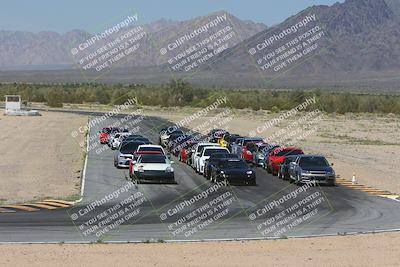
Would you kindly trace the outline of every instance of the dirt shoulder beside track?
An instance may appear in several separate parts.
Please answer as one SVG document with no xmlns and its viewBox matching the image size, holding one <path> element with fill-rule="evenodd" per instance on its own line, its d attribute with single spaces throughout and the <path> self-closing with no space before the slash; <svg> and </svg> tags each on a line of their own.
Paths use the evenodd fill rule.
<svg viewBox="0 0 400 267">
<path fill-rule="evenodd" d="M 85 139 L 84 134 L 80 134 L 74 139 L 70 133 L 77 130 L 87 122 L 87 117 L 73 114 L 48 112 L 41 112 L 42 116 L 33 117 L 23 116 L 5 116 L 1 112 L 0 117 L 0 179 L 1 183 L 0 190 L 0 200 L 2 204 L 21 202 L 51 197 L 61 198 L 78 197 L 80 188 L 80 172 L 83 166 L 83 151 L 80 145 Z"/>
<path fill-rule="evenodd" d="M 77 245 L 64 244 L 42 245 L 0 245 L 0 266 L 120 266 L 398 266 L 400 259 L 400 249 L 398 245 L 400 238 L 400 233 L 385 233 L 354 236 L 344 236 L 281 240 L 220 242 L 158 244 L 99 244 Z"/>
</svg>

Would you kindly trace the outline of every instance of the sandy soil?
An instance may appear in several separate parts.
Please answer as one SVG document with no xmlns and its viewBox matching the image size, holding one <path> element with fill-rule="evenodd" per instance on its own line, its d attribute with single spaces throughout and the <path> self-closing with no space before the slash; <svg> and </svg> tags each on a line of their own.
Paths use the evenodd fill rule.
<svg viewBox="0 0 400 267">
<path fill-rule="evenodd" d="M 323 154 L 333 163 L 337 174 L 344 178 L 351 180 L 354 173 L 358 183 L 400 194 L 400 146 L 400 117 L 391 114 L 385 115 L 358 114 L 334 115 L 326 115 L 320 120 L 315 120 L 319 114 L 308 117 L 307 113 L 297 114 L 263 130 L 262 126 L 281 115 L 264 111 L 236 110 L 224 114 L 222 110 L 214 111 L 187 124 L 189 128 L 196 128 L 206 134 L 209 128 L 222 128 L 234 133 L 248 136 L 253 130 L 259 137 L 270 138 L 274 141 L 280 140 L 280 144 L 291 144 L 302 148 L 307 153 Z M 175 122 L 179 122 L 186 117 L 196 113 L 200 109 L 188 108 L 179 109 L 175 108 L 162 109 L 158 108 L 146 108 L 144 114 L 163 117 Z M 302 127 L 295 126 L 295 122 L 301 122 Z M 305 127 L 305 120 L 311 123 Z M 222 114 L 221 119 L 214 119 Z M 278 134 L 280 130 L 284 130 L 282 134 Z"/>
<path fill-rule="evenodd" d="M 111 245 L 99 244 L 77 245 L 64 244 L 42 245 L 0 245 L 0 266 L 149 266 L 398 266 L 400 261 L 400 249 L 399 245 L 400 233 L 368 234 L 367 235 L 327 237 L 303 239 L 289 239 L 285 240 L 220 242 L 159 244 L 115 244 Z"/>
<path fill-rule="evenodd" d="M 27 201 L 49 197 L 62 198 L 74 196 L 79 194 L 80 180 L 80 174 L 83 164 L 83 151 L 80 145 L 85 138 L 83 134 L 79 134 L 76 138 L 71 137 L 71 132 L 78 129 L 87 122 L 87 117 L 69 114 L 49 112 L 41 112 L 42 116 L 34 117 L 15 117 L 0 115 L 0 179 L 1 183 L 0 190 L 0 203 L 11 203 Z"/>
</svg>

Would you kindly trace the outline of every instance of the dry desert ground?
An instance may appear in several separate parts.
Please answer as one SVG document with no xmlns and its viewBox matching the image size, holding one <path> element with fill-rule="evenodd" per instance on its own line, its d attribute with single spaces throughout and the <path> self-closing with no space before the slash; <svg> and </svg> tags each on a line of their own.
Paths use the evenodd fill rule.
<svg viewBox="0 0 400 267">
<path fill-rule="evenodd" d="M 84 134 L 79 133 L 78 128 L 87 123 L 87 117 L 72 114 L 49 112 L 41 112 L 42 116 L 5 116 L 1 112 L 0 119 L 0 179 L 1 183 L 0 192 L 0 200 L 3 204 L 23 202 L 51 197 L 52 198 L 73 198 L 79 196 L 80 184 L 80 172 L 83 166 L 83 150 L 80 146 L 84 139 Z M 74 138 L 70 133 L 77 130 L 78 136 Z"/>
<path fill-rule="evenodd" d="M 399 266 L 400 258 L 400 248 L 399 243 L 400 233 L 384 233 L 353 236 L 345 236 L 259 241 L 206 242 L 202 243 L 166 243 L 134 244 L 65 244 L 23 245 L 0 245 L 0 266 L 97 266 L 209 266 L 337 266 L 343 267 L 350 266 Z"/>
</svg>

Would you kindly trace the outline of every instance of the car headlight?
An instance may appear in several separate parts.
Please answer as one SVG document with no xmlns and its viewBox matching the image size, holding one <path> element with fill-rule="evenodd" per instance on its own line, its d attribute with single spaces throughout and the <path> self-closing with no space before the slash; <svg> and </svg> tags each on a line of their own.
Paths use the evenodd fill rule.
<svg viewBox="0 0 400 267">
<path fill-rule="evenodd" d="M 301 174 L 310 174 L 310 171 L 301 171 Z"/>
<path fill-rule="evenodd" d="M 223 172 L 221 169 L 220 174 L 224 174 L 224 170 Z"/>
<path fill-rule="evenodd" d="M 167 172 L 173 172 L 173 168 L 172 167 L 168 167 L 164 170 Z"/>
<path fill-rule="evenodd" d="M 144 170 L 143 166 L 139 166 L 138 168 L 138 172 L 144 172 Z"/>
<path fill-rule="evenodd" d="M 246 174 L 250 175 L 254 172 L 252 170 L 248 170 L 246 173 Z"/>
<path fill-rule="evenodd" d="M 330 175 L 335 175 L 335 173 L 332 169 L 332 171 L 328 171 L 327 174 Z"/>
</svg>

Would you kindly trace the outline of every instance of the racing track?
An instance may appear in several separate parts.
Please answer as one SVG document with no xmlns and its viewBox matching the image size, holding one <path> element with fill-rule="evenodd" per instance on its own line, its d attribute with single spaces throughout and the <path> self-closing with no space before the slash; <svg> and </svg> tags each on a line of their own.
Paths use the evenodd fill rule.
<svg viewBox="0 0 400 267">
<path fill-rule="evenodd" d="M 116 242 L 121 241 L 170 240 L 192 240 L 257 238 L 274 237 L 274 231 L 264 235 L 256 228 L 260 223 L 265 222 L 265 218 L 272 217 L 293 206 L 299 199 L 316 194 L 324 199 L 322 204 L 316 205 L 317 213 L 300 224 L 282 233 L 283 236 L 334 235 L 340 233 L 349 233 L 400 229 L 400 202 L 376 196 L 341 186 L 331 187 L 321 187 L 317 186 L 309 188 L 296 199 L 290 199 L 266 213 L 268 217 L 263 216 L 251 222 L 248 216 L 274 199 L 276 200 L 299 189 L 299 187 L 278 179 L 260 168 L 256 168 L 257 186 L 232 186 L 220 187 L 217 191 L 185 208 L 182 212 L 161 221 L 160 214 L 165 213 L 185 199 L 188 200 L 211 187 L 211 183 L 175 158 L 175 177 L 178 184 L 140 184 L 130 188 L 128 192 L 122 193 L 117 200 L 110 200 L 95 210 L 95 215 L 106 210 L 137 192 L 141 192 L 145 198 L 145 202 L 139 206 L 140 210 L 137 216 L 103 235 L 102 241 Z M 89 218 L 84 216 L 75 221 L 76 227 L 69 215 L 77 212 L 93 202 L 127 185 L 127 170 L 114 168 L 113 161 L 114 151 L 107 150 L 99 154 L 95 150 L 89 150 L 83 200 L 72 209 L 49 211 L 4 213 L 0 214 L 0 242 L 88 242 L 100 240 L 93 234 L 84 236 L 78 227 Z M 212 199 L 217 199 L 220 195 L 228 196 L 233 201 L 226 206 L 227 214 L 205 226 L 199 231 L 187 236 L 182 233 L 174 235 L 167 227 L 181 217 L 194 211 Z M 158 129 L 169 123 L 159 118 L 148 117 L 140 123 L 141 133 L 157 144 Z M 95 136 L 102 127 L 110 124 L 118 118 L 116 118 L 90 128 L 90 136 Z M 95 137 L 89 146 L 95 146 L 99 139 Z"/>
</svg>

